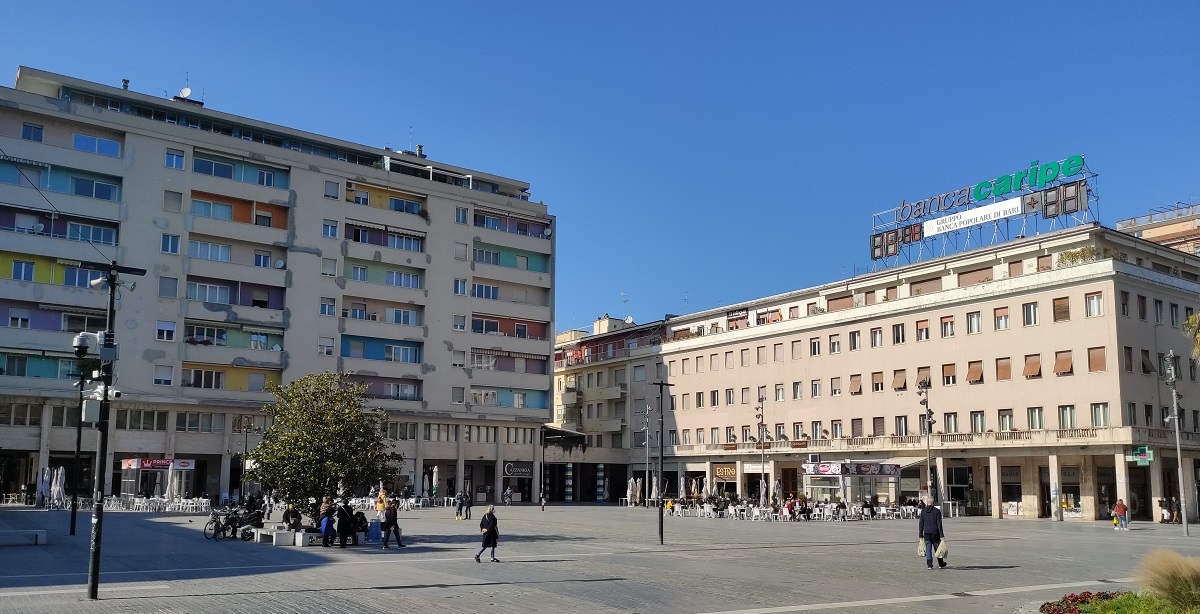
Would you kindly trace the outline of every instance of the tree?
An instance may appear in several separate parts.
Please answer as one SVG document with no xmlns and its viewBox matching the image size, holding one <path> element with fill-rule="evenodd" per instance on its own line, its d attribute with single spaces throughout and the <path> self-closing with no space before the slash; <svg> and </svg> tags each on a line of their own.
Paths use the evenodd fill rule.
<svg viewBox="0 0 1200 614">
<path fill-rule="evenodd" d="M 268 390 L 278 399 L 261 410 L 274 419 L 264 434 L 262 443 L 247 454 L 254 467 L 247 472 L 247 478 L 270 486 L 277 497 L 316 518 L 322 497 L 335 498 L 355 489 L 394 478 L 403 466 L 403 455 L 388 451 L 381 427 L 387 417 L 381 410 L 365 408 L 363 395 L 367 385 L 349 381 L 344 374 L 325 372 L 309 375 L 282 386 L 270 386 Z"/>
<path fill-rule="evenodd" d="M 1192 345 L 1191 356 L 1196 359 L 1200 359 L 1200 313 L 1196 313 L 1186 319 L 1183 324 L 1183 331 L 1190 341 Z M 1179 377 L 1180 373 L 1175 375 Z"/>
</svg>

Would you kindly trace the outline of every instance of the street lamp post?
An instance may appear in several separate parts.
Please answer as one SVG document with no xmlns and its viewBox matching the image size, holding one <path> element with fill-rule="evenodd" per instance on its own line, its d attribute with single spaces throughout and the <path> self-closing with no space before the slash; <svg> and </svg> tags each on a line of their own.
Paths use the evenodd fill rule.
<svg viewBox="0 0 1200 614">
<path fill-rule="evenodd" d="M 654 410 L 648 405 L 646 405 L 646 411 L 643 417 L 642 429 L 644 433 L 645 463 L 645 472 L 646 476 L 643 491 L 645 505 L 649 506 L 650 482 L 651 477 L 650 468 L 650 415 Z"/>
<path fill-rule="evenodd" d="M 765 467 L 765 443 L 769 440 L 766 432 L 765 413 L 765 396 L 761 395 L 758 397 L 759 404 L 756 408 L 757 412 L 756 417 L 758 421 L 759 439 L 757 443 L 760 450 L 760 489 L 765 489 L 767 494 L 768 504 L 770 497 L 770 485 L 765 478 L 766 474 Z M 760 499 L 762 494 L 760 491 Z"/>
<path fill-rule="evenodd" d="M 82 485 L 81 457 L 81 447 L 84 395 L 84 388 L 86 381 L 86 376 L 83 372 L 82 363 L 76 363 L 79 377 L 78 385 L 79 391 L 79 405 L 76 429 L 76 437 L 74 461 L 74 485 L 72 493 L 70 524 L 70 536 L 76 535 L 78 503 L 78 492 Z M 86 355 L 87 347 L 82 348 L 83 356 L 78 356 L 79 351 L 75 352 L 80 360 Z"/>
<path fill-rule="evenodd" d="M 925 411 L 921 418 L 925 430 L 927 449 L 927 462 L 928 496 L 934 497 L 934 483 L 932 471 L 931 454 L 931 435 L 934 423 L 934 413 L 928 402 L 930 386 L 930 381 L 927 379 L 919 381 L 917 385 L 918 389 L 917 393 L 921 397 L 920 401 L 920 405 L 924 407 Z M 940 502 L 940 496 L 934 498 Z"/>
<path fill-rule="evenodd" d="M 1188 522 L 1186 506 L 1186 498 L 1184 488 L 1183 458 L 1181 454 L 1179 408 L 1178 401 L 1180 397 L 1176 389 L 1177 377 L 1175 366 L 1175 356 L 1172 349 L 1167 356 L 1167 368 L 1168 376 L 1165 381 L 1171 391 L 1172 401 L 1172 413 L 1171 418 L 1173 423 L 1178 466 L 1177 472 L 1180 504 L 1181 508 L 1181 518 L 1186 536 L 1190 536 Z"/>
<path fill-rule="evenodd" d="M 239 500 L 244 506 L 245 502 L 245 491 L 246 457 L 248 454 L 248 438 L 252 429 L 257 433 L 258 429 L 254 427 L 254 415 L 243 414 L 238 417 L 237 423 L 243 432 L 244 436 L 244 442 L 243 453 L 241 457 L 241 475 L 239 489 Z"/>
<path fill-rule="evenodd" d="M 653 384 L 659 388 L 659 430 L 658 434 L 659 444 L 659 476 L 663 475 L 664 469 L 664 443 L 663 430 L 664 422 L 663 399 L 664 389 L 668 389 L 674 385 L 672 384 L 660 381 Z M 664 523 L 665 505 L 662 505 L 661 499 L 665 493 L 660 493 L 659 514 L 658 523 L 659 529 L 660 545 L 664 545 Z"/>
</svg>

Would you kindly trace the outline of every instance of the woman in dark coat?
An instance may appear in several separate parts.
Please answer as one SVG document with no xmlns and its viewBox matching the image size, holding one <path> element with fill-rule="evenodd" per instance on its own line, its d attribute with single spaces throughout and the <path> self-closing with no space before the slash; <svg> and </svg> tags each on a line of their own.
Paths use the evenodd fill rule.
<svg viewBox="0 0 1200 614">
<path fill-rule="evenodd" d="M 335 507 L 329 504 L 327 499 L 321 509 L 320 525 L 322 538 L 322 547 L 331 547 L 333 541 L 336 534 L 334 519 Z"/>
<path fill-rule="evenodd" d="M 480 557 L 485 550 L 491 548 L 491 562 L 500 562 L 495 556 L 495 549 L 499 538 L 498 527 L 498 522 L 494 512 L 494 506 L 489 505 L 481 519 L 480 528 L 483 536 L 481 550 L 474 556 L 477 563 L 481 562 Z"/>
<path fill-rule="evenodd" d="M 918 515 L 919 521 L 918 531 L 920 537 L 924 540 L 927 565 L 929 569 L 933 569 L 933 554 L 939 542 L 944 536 L 941 511 L 933 505 L 933 498 L 926 498 L 926 505 Z M 939 568 L 946 568 L 946 563 L 941 557 L 937 558 Z"/>
</svg>

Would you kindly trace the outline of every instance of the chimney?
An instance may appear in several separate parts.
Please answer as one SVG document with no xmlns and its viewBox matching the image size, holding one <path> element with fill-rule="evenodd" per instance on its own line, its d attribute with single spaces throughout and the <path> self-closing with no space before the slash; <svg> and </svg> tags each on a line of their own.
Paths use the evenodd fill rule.
<svg viewBox="0 0 1200 614">
<path fill-rule="evenodd" d="M 122 87 L 125 91 L 129 89 L 129 83 L 130 83 L 129 79 L 122 79 Z"/>
</svg>

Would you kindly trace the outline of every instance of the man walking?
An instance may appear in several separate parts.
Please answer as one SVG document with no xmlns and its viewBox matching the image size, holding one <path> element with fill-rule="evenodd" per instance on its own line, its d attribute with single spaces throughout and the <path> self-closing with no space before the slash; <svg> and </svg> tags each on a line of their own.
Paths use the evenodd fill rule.
<svg viewBox="0 0 1200 614">
<path fill-rule="evenodd" d="M 388 549 L 389 537 L 394 533 L 398 547 L 406 547 L 402 542 L 401 532 L 398 526 L 397 513 L 397 505 L 395 500 L 391 500 L 384 511 L 382 524 L 383 538 L 383 549 Z"/>
<path fill-rule="evenodd" d="M 934 553 L 944 536 L 941 511 L 933 505 L 933 497 L 927 497 L 925 501 L 926 505 L 918 515 L 919 520 L 918 533 L 925 543 L 925 551 L 927 567 L 932 570 L 933 566 Z M 946 568 L 946 563 L 942 557 L 937 558 L 939 568 Z"/>
</svg>

